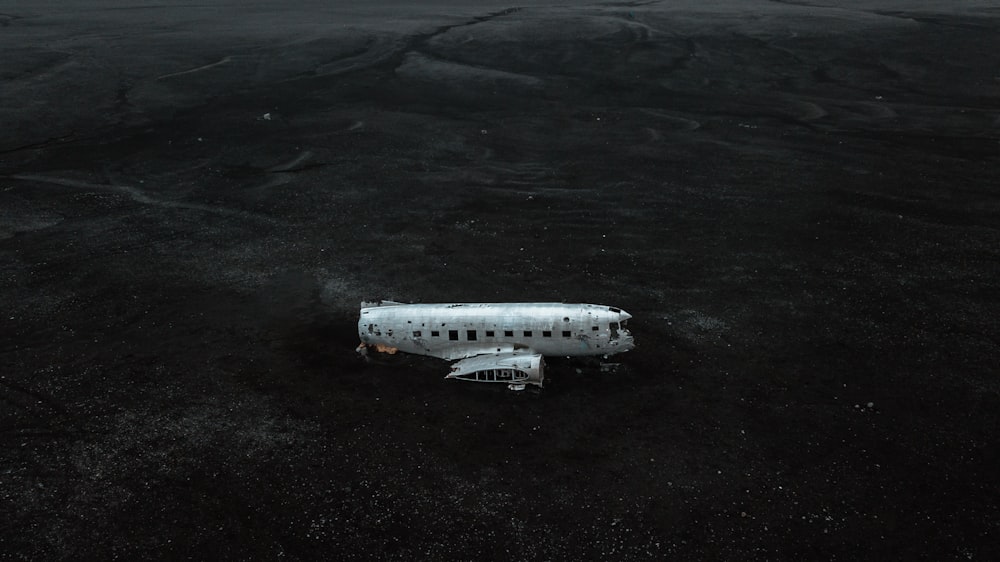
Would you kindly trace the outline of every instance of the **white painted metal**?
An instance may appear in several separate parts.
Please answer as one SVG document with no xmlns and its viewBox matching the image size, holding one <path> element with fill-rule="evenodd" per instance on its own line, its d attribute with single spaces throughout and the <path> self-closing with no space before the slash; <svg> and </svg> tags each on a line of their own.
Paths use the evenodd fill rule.
<svg viewBox="0 0 1000 562">
<path fill-rule="evenodd" d="M 384 301 L 380 303 L 362 303 L 358 327 L 363 346 L 381 346 L 405 352 L 454 360 L 481 356 L 486 361 L 480 370 L 501 369 L 501 361 L 506 358 L 551 355 L 571 356 L 590 355 L 608 355 L 628 351 L 634 347 L 634 340 L 624 326 L 631 315 L 615 307 L 587 304 L 545 303 L 474 303 L 406 304 Z M 537 375 L 524 382 L 541 386 L 544 368 L 540 362 Z M 479 380 L 470 378 L 449 375 L 462 380 Z M 467 375 L 463 366 L 459 371 Z"/>
<path fill-rule="evenodd" d="M 542 355 L 516 351 L 508 353 L 498 353 L 479 355 L 460 360 L 453 364 L 451 373 L 445 377 L 475 382 L 497 382 L 511 384 L 533 384 L 541 386 L 544 378 L 544 360 Z"/>
</svg>

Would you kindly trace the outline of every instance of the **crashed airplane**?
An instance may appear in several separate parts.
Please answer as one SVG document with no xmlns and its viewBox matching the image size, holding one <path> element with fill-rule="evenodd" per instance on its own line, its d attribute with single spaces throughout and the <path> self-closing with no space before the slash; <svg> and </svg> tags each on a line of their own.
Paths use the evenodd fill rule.
<svg viewBox="0 0 1000 562">
<path fill-rule="evenodd" d="M 446 378 L 478 382 L 505 383 L 513 390 L 523 390 L 527 384 L 542 387 L 544 379 L 544 356 L 605 356 L 628 351 L 634 347 L 634 339 L 624 325 L 631 315 L 619 308 L 589 304 L 539 303 L 486 303 L 406 304 L 389 301 L 362 303 L 358 327 L 361 343 L 357 351 L 366 354 L 369 349 L 391 353 L 401 352 L 431 356 L 455 362 Z"/>
</svg>

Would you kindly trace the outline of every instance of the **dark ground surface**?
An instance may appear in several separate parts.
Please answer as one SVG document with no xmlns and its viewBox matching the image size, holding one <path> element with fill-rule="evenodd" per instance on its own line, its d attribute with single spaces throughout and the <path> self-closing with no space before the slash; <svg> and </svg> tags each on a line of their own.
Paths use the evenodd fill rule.
<svg viewBox="0 0 1000 562">
<path fill-rule="evenodd" d="M 1000 536 L 1000 460 L 998 450 L 1000 335 L 1000 11 L 984 2 L 839 2 L 836 9 L 763 1 L 508 7 L 486 3 L 366 7 L 303 1 L 228 4 L 214 0 L 184 7 L 90 2 L 2 2 L 0 11 L 0 557 L 50 559 L 122 558 L 455 559 L 997 559 Z M 357 303 L 368 296 L 410 301 L 583 301 L 621 306 L 630 312 L 638 346 L 617 375 L 599 374 L 591 363 L 553 359 L 547 389 L 536 395 L 443 380 L 445 362 L 402 357 L 366 365 L 354 353 Z"/>
</svg>

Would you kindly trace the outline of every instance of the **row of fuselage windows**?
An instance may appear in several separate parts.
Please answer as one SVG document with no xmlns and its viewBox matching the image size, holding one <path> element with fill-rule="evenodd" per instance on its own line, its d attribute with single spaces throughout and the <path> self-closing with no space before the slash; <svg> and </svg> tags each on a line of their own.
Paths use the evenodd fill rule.
<svg viewBox="0 0 1000 562">
<path fill-rule="evenodd" d="M 478 341 L 480 332 L 476 330 L 465 330 L 465 341 Z M 460 341 L 460 330 L 447 330 L 447 336 L 450 341 Z M 491 330 L 486 330 L 482 332 L 484 338 L 495 338 L 497 331 Z M 510 338 L 515 337 L 515 330 L 503 330 L 503 337 Z M 553 331 L 549 330 L 541 330 L 541 337 L 549 338 L 553 337 Z M 535 331 L 531 330 L 524 330 L 520 333 L 525 337 L 535 337 Z M 442 337 L 440 330 L 430 330 L 430 338 Z M 564 338 L 572 338 L 572 331 L 568 330 L 563 330 L 560 335 Z M 423 330 L 413 330 L 413 338 L 422 338 Z M 597 331 L 598 327 L 593 325 L 592 330 Z"/>
</svg>

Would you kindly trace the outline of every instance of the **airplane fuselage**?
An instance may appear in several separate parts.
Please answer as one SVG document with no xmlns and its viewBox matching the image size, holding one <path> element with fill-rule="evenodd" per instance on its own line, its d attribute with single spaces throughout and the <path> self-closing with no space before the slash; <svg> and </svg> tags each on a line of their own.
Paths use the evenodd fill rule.
<svg viewBox="0 0 1000 562">
<path fill-rule="evenodd" d="M 633 338 L 623 325 L 632 316 L 616 307 L 588 304 L 542 303 L 482 303 L 414 304 L 383 303 L 362 307 L 358 327 L 360 339 L 367 346 L 380 346 L 405 352 L 454 360 L 478 355 L 528 351 L 542 355 L 561 356 L 611 355 L 634 348 Z"/>
</svg>

